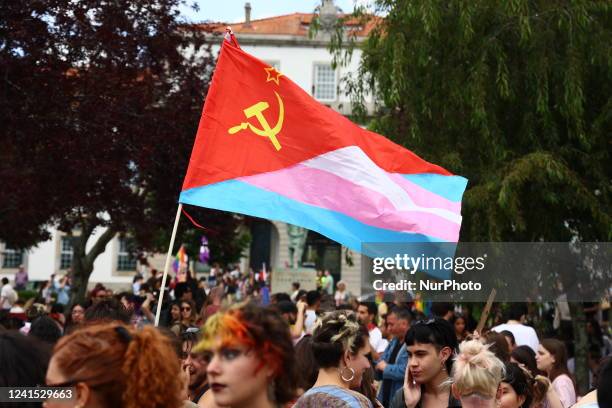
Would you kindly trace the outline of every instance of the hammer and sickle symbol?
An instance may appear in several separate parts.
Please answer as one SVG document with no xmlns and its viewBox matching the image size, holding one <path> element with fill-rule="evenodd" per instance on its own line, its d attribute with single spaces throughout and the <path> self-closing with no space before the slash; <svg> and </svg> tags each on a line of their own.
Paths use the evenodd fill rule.
<svg viewBox="0 0 612 408">
<path fill-rule="evenodd" d="M 278 100 L 279 108 L 278 123 L 273 127 L 270 126 L 262 112 L 269 108 L 269 103 L 262 101 L 257 103 L 243 110 L 247 119 L 253 117 L 257 119 L 261 127 L 261 129 L 254 126 L 248 122 L 243 122 L 239 125 L 233 127 L 228 130 L 228 134 L 234 134 L 240 131 L 248 128 L 257 135 L 269 138 L 278 152 L 282 148 L 276 137 L 280 131 L 281 131 L 284 119 L 284 108 L 282 100 L 278 93 L 274 92 Z"/>
</svg>

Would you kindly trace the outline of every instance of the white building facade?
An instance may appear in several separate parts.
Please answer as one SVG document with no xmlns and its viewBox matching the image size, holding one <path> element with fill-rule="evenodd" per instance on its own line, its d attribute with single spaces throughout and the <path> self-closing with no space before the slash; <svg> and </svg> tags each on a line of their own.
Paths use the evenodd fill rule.
<svg viewBox="0 0 612 408">
<path fill-rule="evenodd" d="M 333 23 L 338 16 L 332 1 L 324 0 L 321 10 L 320 20 L 323 27 L 314 38 L 309 37 L 310 27 L 316 15 L 299 13 L 250 21 L 250 5 L 245 5 L 245 22 L 231 25 L 242 50 L 273 66 L 320 102 L 345 115 L 351 114 L 349 97 L 344 93 L 341 79 L 356 72 L 361 53 L 356 49 L 348 66 L 334 69 L 332 65 L 332 56 L 328 50 L 330 36 L 323 23 Z M 45 281 L 53 274 L 66 274 L 73 258 L 69 238 L 64 233 L 52 228 L 50 232 L 52 238 L 26 251 L 15 251 L 0 244 L 0 276 L 12 277 L 21 263 L 27 268 L 30 281 Z M 336 278 L 346 281 L 348 291 L 358 295 L 360 291 L 360 255 L 314 232 L 308 232 L 301 261 L 303 266 L 330 270 Z M 273 270 L 287 269 L 291 264 L 289 249 L 289 234 L 287 224 L 275 221 L 257 220 L 252 228 L 253 242 L 242 263 L 244 269 L 250 266 L 257 270 L 264 263 Z M 106 246 L 106 250 L 96 259 L 90 281 L 91 285 L 100 282 L 113 287 L 128 287 L 137 271 L 146 274 L 148 268 L 138 264 L 128 251 L 126 239 L 117 236 Z M 347 23 L 358 40 L 365 38 L 372 27 L 364 27 L 357 22 Z M 150 268 L 163 269 L 164 254 L 150 257 Z M 225 24 L 201 24 L 203 28 L 221 33 L 225 30 Z M 105 230 L 99 228 L 88 242 L 88 249 Z M 219 52 L 221 37 L 217 36 L 213 45 L 213 52 Z"/>
</svg>

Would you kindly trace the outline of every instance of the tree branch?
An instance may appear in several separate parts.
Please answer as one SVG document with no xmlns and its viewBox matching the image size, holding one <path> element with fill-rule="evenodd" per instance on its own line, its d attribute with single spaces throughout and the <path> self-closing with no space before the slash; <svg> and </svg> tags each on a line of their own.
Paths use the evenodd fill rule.
<svg viewBox="0 0 612 408">
<path fill-rule="evenodd" d="M 116 231 L 110 226 L 98 239 L 92 248 L 87 254 L 85 258 L 87 263 L 92 264 L 96 260 L 97 256 L 104 252 L 107 244 L 112 240 L 116 233 Z"/>
</svg>

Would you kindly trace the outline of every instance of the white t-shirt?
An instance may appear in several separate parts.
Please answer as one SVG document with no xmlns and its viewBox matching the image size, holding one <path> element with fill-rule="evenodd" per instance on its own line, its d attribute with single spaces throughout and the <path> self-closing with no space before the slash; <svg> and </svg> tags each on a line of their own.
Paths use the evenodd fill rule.
<svg viewBox="0 0 612 408">
<path fill-rule="evenodd" d="M 373 329 L 369 331 L 369 337 L 370 345 L 374 348 L 377 353 L 381 353 L 385 350 L 388 345 L 389 341 L 382 337 L 382 333 L 378 327 L 374 327 Z"/>
<path fill-rule="evenodd" d="M 306 309 L 305 314 L 304 326 L 307 334 L 312 334 L 315 322 L 316 322 L 317 318 L 316 312 L 313 310 Z"/>
<path fill-rule="evenodd" d="M 7 284 L 1 287 L 0 295 L 4 300 L 1 306 L 2 310 L 7 310 L 11 309 L 13 305 L 17 300 L 18 296 L 10 284 Z"/>
<path fill-rule="evenodd" d="M 492 330 L 499 333 L 505 330 L 510 331 L 514 335 L 516 346 L 526 345 L 533 349 L 533 351 L 537 353 L 538 348 L 539 344 L 539 340 L 536 331 L 531 327 L 521 324 L 511 324 L 505 323 L 492 328 Z"/>
</svg>

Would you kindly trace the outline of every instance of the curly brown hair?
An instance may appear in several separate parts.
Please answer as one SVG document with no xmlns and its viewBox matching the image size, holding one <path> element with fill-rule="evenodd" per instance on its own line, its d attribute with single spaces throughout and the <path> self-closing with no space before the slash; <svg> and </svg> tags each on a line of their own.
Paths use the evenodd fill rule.
<svg viewBox="0 0 612 408">
<path fill-rule="evenodd" d="M 153 327 L 148 326 L 138 331 L 118 323 L 107 323 L 88 326 L 77 330 L 65 337 L 61 338 L 55 346 L 53 356 L 61 372 L 68 376 L 71 381 L 83 382 L 89 385 L 106 406 L 118 408 L 177 408 L 182 406 L 181 391 L 183 386 L 178 359 L 169 339 Z"/>
</svg>

